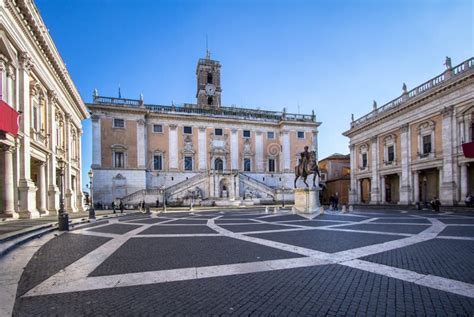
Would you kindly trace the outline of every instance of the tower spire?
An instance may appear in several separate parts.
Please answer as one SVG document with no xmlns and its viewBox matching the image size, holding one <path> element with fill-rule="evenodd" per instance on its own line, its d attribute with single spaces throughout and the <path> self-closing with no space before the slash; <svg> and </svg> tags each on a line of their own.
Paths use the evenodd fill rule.
<svg viewBox="0 0 474 317">
<path fill-rule="evenodd" d="M 208 36 L 206 32 L 206 59 L 210 59 L 210 52 L 208 48 Z"/>
</svg>

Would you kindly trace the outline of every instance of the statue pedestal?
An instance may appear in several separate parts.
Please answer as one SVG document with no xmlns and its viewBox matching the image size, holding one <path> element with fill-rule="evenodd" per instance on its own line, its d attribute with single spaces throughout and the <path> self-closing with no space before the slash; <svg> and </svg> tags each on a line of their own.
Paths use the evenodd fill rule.
<svg viewBox="0 0 474 317">
<path fill-rule="evenodd" d="M 321 207 L 319 199 L 319 193 L 320 189 L 316 188 L 298 188 L 294 190 L 294 201 L 293 212 L 298 213 L 305 215 L 310 215 L 312 216 L 321 212 Z"/>
</svg>

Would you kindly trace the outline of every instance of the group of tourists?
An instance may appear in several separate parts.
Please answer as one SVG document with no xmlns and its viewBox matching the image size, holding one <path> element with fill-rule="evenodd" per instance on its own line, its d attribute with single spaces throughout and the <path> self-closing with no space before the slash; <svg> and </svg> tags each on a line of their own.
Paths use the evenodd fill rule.
<svg viewBox="0 0 474 317">
<path fill-rule="evenodd" d="M 117 207 L 119 209 L 122 214 L 124 210 L 124 206 L 122 200 L 120 200 L 118 204 L 114 201 L 112 203 L 112 207 L 114 215 L 116 212 Z"/>
<path fill-rule="evenodd" d="M 330 196 L 329 201 L 330 206 L 331 210 L 336 210 L 337 212 L 338 208 L 339 198 L 337 191 L 335 194 Z"/>
<path fill-rule="evenodd" d="M 474 205 L 474 197 L 469 193 L 467 193 L 465 197 L 464 201 L 467 207 L 473 207 Z"/>
</svg>

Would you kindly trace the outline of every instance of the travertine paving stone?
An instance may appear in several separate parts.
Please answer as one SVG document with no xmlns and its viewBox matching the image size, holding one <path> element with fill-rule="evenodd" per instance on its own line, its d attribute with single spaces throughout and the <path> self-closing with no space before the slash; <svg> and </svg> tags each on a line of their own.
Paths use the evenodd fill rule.
<svg viewBox="0 0 474 317">
<path fill-rule="evenodd" d="M 96 276 L 171 269 L 207 266 L 260 261 L 301 257 L 300 255 L 271 248 L 252 243 L 220 236 L 222 237 L 171 237 L 149 238 L 134 238 L 129 240 L 122 246 L 89 276 Z"/>
<path fill-rule="evenodd" d="M 386 232 L 401 233 L 414 234 L 419 233 L 428 228 L 429 228 L 429 225 L 425 226 L 419 225 L 405 225 L 389 224 L 391 225 L 385 224 L 353 224 L 355 225 L 350 225 L 339 227 L 339 229 L 347 229 L 358 230 L 373 231 Z"/>
<path fill-rule="evenodd" d="M 443 235 L 448 236 L 461 236 L 474 238 L 474 226 L 456 226 L 452 225 L 454 226 L 449 226 L 444 229 L 441 233 L 440 235 L 443 236 Z"/>
<path fill-rule="evenodd" d="M 110 238 L 88 236 L 69 233 L 64 233 L 46 243 L 32 258 L 27 265 L 19 283 L 17 291 L 18 295 L 22 295 L 30 289 L 67 266 L 76 261 L 86 254 L 110 240 Z"/>
<path fill-rule="evenodd" d="M 435 275 L 474 284 L 474 241 L 434 239 L 400 249 L 384 252 L 366 257 L 361 259 L 396 267 L 411 270 L 419 273 Z"/>
<path fill-rule="evenodd" d="M 142 232 L 141 231 L 140 235 L 147 234 L 203 234 L 216 233 L 215 231 L 208 227 L 204 225 L 195 226 L 179 225 L 154 225 Z"/>
<path fill-rule="evenodd" d="M 312 316 L 339 315 L 343 316 L 442 315 L 457 315 L 470 316 L 474 314 L 474 243 L 471 239 L 473 226 L 446 226 L 442 223 L 461 222 L 465 224 L 474 219 L 473 215 L 463 215 L 443 213 L 383 210 L 349 214 L 324 214 L 311 221 L 292 214 L 277 215 L 265 214 L 260 210 L 240 212 L 211 212 L 203 214 L 179 213 L 160 214 L 158 218 L 141 214 L 127 216 L 126 223 L 117 223 L 61 235 L 41 247 L 25 269 L 19 285 L 14 316 L 42 315 L 46 316 L 105 315 L 117 316 L 142 315 L 215 315 Z M 284 224 L 302 225 L 315 228 L 298 231 Z M 247 235 L 248 230 L 265 231 L 268 227 L 279 231 Z M 453 236 L 459 239 L 437 239 L 436 234 Z M 390 232 L 409 233 L 409 237 L 386 234 Z M 353 229 L 368 231 L 367 233 L 340 231 Z M 105 231 L 114 239 L 101 237 Z"/>
<path fill-rule="evenodd" d="M 44 296 L 20 299 L 15 311 L 17 316 L 43 315 L 111 315 L 115 316 L 138 315 L 250 315 L 306 316 L 344 315 L 361 316 L 410 315 L 470 315 L 474 310 L 474 300 L 374 274 L 336 265 L 323 266 L 213 278 L 202 280 L 176 282 L 153 285 Z"/>
<path fill-rule="evenodd" d="M 250 224 L 248 225 L 220 225 L 225 229 L 234 232 L 243 232 L 262 231 L 266 231 L 286 229 L 290 229 L 292 228 L 288 226 L 284 226 L 276 224 L 275 225 L 271 224 Z"/>
<path fill-rule="evenodd" d="M 352 233 L 321 230 L 309 230 L 305 231 L 282 232 L 274 233 L 264 233 L 252 235 L 251 236 L 289 244 L 326 252 L 332 253 L 359 247 L 400 239 L 400 236 L 380 235 L 365 233 Z"/>
<path fill-rule="evenodd" d="M 139 227 L 138 225 L 115 224 L 111 224 L 106 226 L 98 228 L 89 229 L 88 231 L 104 233 L 121 234 L 123 234 L 133 230 Z"/>
</svg>

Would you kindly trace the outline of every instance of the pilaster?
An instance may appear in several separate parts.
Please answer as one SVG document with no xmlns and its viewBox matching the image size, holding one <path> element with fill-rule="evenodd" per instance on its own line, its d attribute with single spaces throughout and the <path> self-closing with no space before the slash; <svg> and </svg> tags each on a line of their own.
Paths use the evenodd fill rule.
<svg viewBox="0 0 474 317">
<path fill-rule="evenodd" d="M 239 155 L 238 142 L 238 133 L 237 129 L 232 129 L 231 134 L 230 144 L 231 146 L 231 169 L 234 170 L 238 170 L 239 168 L 238 159 Z"/>
<path fill-rule="evenodd" d="M 411 196 L 412 194 L 410 184 L 410 131 L 409 126 L 410 125 L 406 124 L 400 127 L 400 134 L 401 156 L 401 166 L 400 189 L 400 197 L 399 204 L 406 205 L 411 204 Z"/>
<path fill-rule="evenodd" d="M 95 114 L 91 116 L 92 126 L 92 168 L 97 168 L 101 167 L 101 120 L 100 116 L 99 116 Z"/>
<path fill-rule="evenodd" d="M 144 119 L 139 119 L 137 122 L 137 132 L 136 136 L 137 144 L 137 167 L 142 169 L 146 168 L 146 160 L 145 162 L 146 154 L 145 150 L 146 128 L 146 123 Z"/>
<path fill-rule="evenodd" d="M 290 144 L 290 138 L 289 131 L 287 130 L 282 130 L 281 133 L 282 157 L 283 155 L 282 164 L 282 171 L 285 172 L 290 172 L 291 170 L 291 165 Z"/>
<path fill-rule="evenodd" d="M 178 140 L 177 129 L 177 125 L 173 124 L 169 126 L 169 167 L 170 170 L 177 170 L 178 168 Z"/>
<path fill-rule="evenodd" d="M 265 170 L 264 158 L 263 153 L 263 138 L 262 131 L 256 131 L 255 135 L 256 135 L 255 139 L 255 143 L 256 147 L 255 148 L 255 152 L 256 168 L 257 172 L 264 172 Z"/>
<path fill-rule="evenodd" d="M 378 159 L 379 155 L 378 144 L 378 137 L 373 137 L 371 140 L 371 169 L 372 173 L 371 190 L 371 196 L 370 203 L 373 204 L 377 204 L 380 202 L 379 189 L 379 172 Z"/>
<path fill-rule="evenodd" d="M 349 204 L 353 204 L 357 203 L 358 199 L 358 193 L 359 189 L 356 177 L 356 162 L 355 145 L 352 144 L 349 146 L 350 150 L 350 178 L 349 199 Z"/>
<path fill-rule="evenodd" d="M 442 178 L 440 178 L 440 199 L 442 204 L 447 205 L 453 205 L 456 200 L 456 195 L 457 187 L 454 175 L 455 175 L 453 153 L 453 140 L 454 136 L 453 127 L 454 127 L 453 120 L 454 106 L 445 107 L 441 112 L 443 117 L 442 122 L 442 139 L 443 161 L 443 167 Z"/>
<path fill-rule="evenodd" d="M 207 145 L 206 138 L 206 127 L 199 127 L 198 130 L 198 169 L 204 172 L 207 168 L 207 156 L 206 143 Z"/>
</svg>

